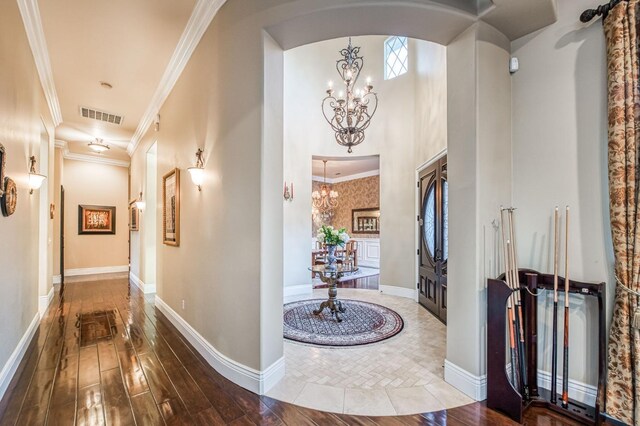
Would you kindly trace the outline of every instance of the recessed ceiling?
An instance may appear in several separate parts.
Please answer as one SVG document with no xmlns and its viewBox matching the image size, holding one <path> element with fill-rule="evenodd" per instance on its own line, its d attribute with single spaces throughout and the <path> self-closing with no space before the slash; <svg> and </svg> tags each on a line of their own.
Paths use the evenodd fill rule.
<svg viewBox="0 0 640 426">
<path fill-rule="evenodd" d="M 191 15 L 196 0 L 114 0 L 106 2 L 98 2 L 82 0 L 39 1 L 40 13 L 53 73 L 54 81 L 62 112 L 63 122 L 56 130 L 56 138 L 67 141 L 70 151 L 76 151 L 96 138 L 101 138 L 113 148 L 102 156 L 119 158 L 126 154 L 126 144 L 132 137 L 156 89 Z M 124 117 L 120 125 L 82 117 L 79 110 L 82 105 Z M 103 87 L 100 82 L 108 82 L 113 88 Z"/>
<path fill-rule="evenodd" d="M 323 159 L 328 160 L 327 165 L 327 179 L 343 178 L 359 174 L 378 171 L 380 166 L 379 156 L 350 157 L 346 158 L 342 157 L 324 157 L 314 156 L 312 162 L 312 175 L 315 177 L 323 177 Z"/>
</svg>

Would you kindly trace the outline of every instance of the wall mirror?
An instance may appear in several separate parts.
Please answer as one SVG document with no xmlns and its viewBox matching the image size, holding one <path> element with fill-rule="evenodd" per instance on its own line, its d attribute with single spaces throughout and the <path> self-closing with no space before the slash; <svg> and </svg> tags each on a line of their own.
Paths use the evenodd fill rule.
<svg viewBox="0 0 640 426">
<path fill-rule="evenodd" d="M 352 224 L 353 234 L 379 234 L 380 228 L 380 210 L 378 206 L 374 208 L 352 209 Z"/>
</svg>

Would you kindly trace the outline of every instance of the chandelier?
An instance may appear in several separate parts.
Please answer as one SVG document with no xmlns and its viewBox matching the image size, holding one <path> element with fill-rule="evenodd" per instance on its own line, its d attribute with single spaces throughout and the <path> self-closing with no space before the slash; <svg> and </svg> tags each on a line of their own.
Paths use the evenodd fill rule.
<svg viewBox="0 0 640 426">
<path fill-rule="evenodd" d="M 377 109 L 378 103 L 377 94 L 373 90 L 370 77 L 362 88 L 356 88 L 356 84 L 363 66 L 363 57 L 359 56 L 360 47 L 353 47 L 350 37 L 348 47 L 339 51 L 343 58 L 336 62 L 336 69 L 346 87 L 346 92 L 340 91 L 336 98 L 332 82 L 329 82 L 329 86 L 326 92 L 327 96 L 323 99 L 322 108 L 324 117 L 334 131 L 336 140 L 339 145 L 348 147 L 348 153 L 352 153 L 352 147 L 362 143 L 365 137 L 364 133 Z"/>
<path fill-rule="evenodd" d="M 331 218 L 333 214 L 333 210 L 338 204 L 338 192 L 331 190 L 326 183 L 326 166 L 327 160 L 323 160 L 324 166 L 324 181 L 319 190 L 313 191 L 312 194 L 312 211 L 315 217 L 323 220 L 327 220 Z"/>
</svg>

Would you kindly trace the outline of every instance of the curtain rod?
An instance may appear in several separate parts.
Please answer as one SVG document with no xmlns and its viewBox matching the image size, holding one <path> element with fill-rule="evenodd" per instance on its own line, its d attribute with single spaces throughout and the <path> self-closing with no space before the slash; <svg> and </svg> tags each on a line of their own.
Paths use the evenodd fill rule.
<svg viewBox="0 0 640 426">
<path fill-rule="evenodd" d="M 623 1 L 628 1 L 626 0 L 611 0 L 610 2 L 599 6 L 595 9 L 588 9 L 583 12 L 580 16 L 580 21 L 584 23 L 591 21 L 594 17 L 599 16 L 606 16 L 610 10 L 614 8 L 615 6 Z"/>
</svg>

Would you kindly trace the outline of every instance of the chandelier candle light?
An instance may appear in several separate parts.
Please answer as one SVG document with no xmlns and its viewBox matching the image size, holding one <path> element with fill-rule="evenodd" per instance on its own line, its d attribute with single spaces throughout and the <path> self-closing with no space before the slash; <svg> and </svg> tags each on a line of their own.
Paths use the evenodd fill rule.
<svg viewBox="0 0 640 426">
<path fill-rule="evenodd" d="M 336 69 L 342 81 L 346 87 L 346 92 L 339 92 L 336 98 L 332 82 L 329 82 L 329 86 L 326 92 L 327 96 L 323 99 L 322 106 L 323 115 L 335 133 L 337 144 L 348 147 L 348 153 L 352 153 L 352 147 L 364 142 L 364 131 L 370 124 L 371 119 L 377 110 L 378 102 L 377 94 L 373 90 L 373 86 L 369 77 L 362 88 L 356 88 L 357 81 L 363 66 L 363 57 L 359 56 L 360 47 L 353 47 L 350 37 L 348 47 L 339 51 L 343 58 L 336 62 Z"/>
<path fill-rule="evenodd" d="M 328 160 L 323 160 L 324 166 L 324 181 L 319 190 L 313 191 L 312 194 L 312 204 L 314 211 L 321 216 L 323 220 L 328 220 L 333 215 L 333 210 L 338 204 L 338 192 L 330 189 L 326 183 L 326 164 Z"/>
</svg>

